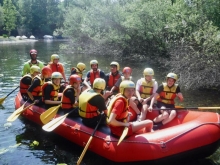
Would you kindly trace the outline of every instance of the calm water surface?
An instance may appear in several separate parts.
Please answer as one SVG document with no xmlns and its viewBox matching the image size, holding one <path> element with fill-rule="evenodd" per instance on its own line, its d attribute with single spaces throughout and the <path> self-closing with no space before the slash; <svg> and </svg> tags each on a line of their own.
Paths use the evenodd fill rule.
<svg viewBox="0 0 220 165">
<path fill-rule="evenodd" d="M 75 164 L 82 151 L 82 147 L 77 146 L 54 134 L 45 132 L 38 126 L 26 120 L 21 117 L 13 122 L 12 125 L 6 122 L 7 117 L 14 111 L 14 100 L 17 90 L 8 97 L 0 108 L 0 114 L 1 118 L 0 123 L 0 165 L 45 165 L 66 164 L 70 165 Z M 0 81 L 0 98 L 4 97 L 19 85 L 19 81 L 21 77 L 21 70 L 25 61 L 29 60 L 29 50 L 33 48 L 38 49 L 38 59 L 46 63 L 50 60 L 50 56 L 55 53 L 60 54 L 60 60 L 65 66 L 67 77 L 70 73 L 70 69 L 79 62 L 84 62 L 87 66 L 87 72 L 89 69 L 89 61 L 96 58 L 99 62 L 99 67 L 107 73 L 109 70 L 109 63 L 114 60 L 114 57 L 98 56 L 100 57 L 81 55 L 71 55 L 59 52 L 59 45 L 65 42 L 50 42 L 38 41 L 40 42 L 35 42 L 16 44 L 0 44 L 0 74 L 4 74 Z M 185 97 L 185 102 L 179 105 L 186 107 L 211 106 L 220 106 L 220 93 L 216 91 L 207 90 L 209 91 L 196 90 L 198 91 L 182 91 Z M 137 62 L 119 61 L 122 68 L 126 66 L 129 66 L 133 68 L 133 77 L 135 81 L 142 76 L 143 69 L 146 67 L 152 67 L 155 71 L 155 76 L 159 84 L 163 81 L 165 76 L 169 71 L 164 71 L 164 69 L 158 66 L 154 66 L 145 62 L 135 63 Z M 112 165 L 115 163 L 105 159 L 91 152 L 87 151 L 82 163 L 82 164 L 91 165 L 99 164 Z M 210 165 L 220 165 L 220 148 L 209 158 L 198 160 L 187 164 Z M 40 143 L 37 146 L 32 144 L 35 140 Z"/>
</svg>

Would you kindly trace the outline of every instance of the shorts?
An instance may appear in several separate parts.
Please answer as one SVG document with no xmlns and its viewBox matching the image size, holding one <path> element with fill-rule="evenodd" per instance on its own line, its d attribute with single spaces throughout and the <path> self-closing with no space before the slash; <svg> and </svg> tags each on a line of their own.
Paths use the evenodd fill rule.
<svg viewBox="0 0 220 165">
<path fill-rule="evenodd" d="M 110 128 L 112 133 L 113 134 L 119 137 L 121 136 L 125 127 L 121 126 L 111 126 L 110 124 Z M 127 137 L 132 135 L 133 134 L 132 125 L 130 124 L 128 128 L 129 128 L 128 131 L 127 135 L 125 136 Z"/>
<path fill-rule="evenodd" d="M 157 107 L 160 108 L 163 106 L 163 107 L 168 108 L 175 108 L 175 105 L 173 104 L 166 104 L 162 102 L 157 101 L 159 102 L 157 102 Z"/>
</svg>

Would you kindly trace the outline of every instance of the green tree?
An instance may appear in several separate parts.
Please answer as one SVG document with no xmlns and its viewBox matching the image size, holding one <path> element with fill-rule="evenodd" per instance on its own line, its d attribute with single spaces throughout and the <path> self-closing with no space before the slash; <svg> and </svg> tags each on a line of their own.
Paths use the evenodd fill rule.
<svg viewBox="0 0 220 165">
<path fill-rule="evenodd" d="M 3 3 L 4 20 L 4 31 L 5 29 L 8 33 L 8 36 L 10 36 L 12 30 L 15 29 L 16 25 L 16 18 L 17 12 L 15 6 L 13 5 L 11 0 L 4 0 Z"/>
<path fill-rule="evenodd" d="M 2 6 L 0 6 L 0 26 L 1 28 L 4 24 L 4 14 Z"/>
</svg>

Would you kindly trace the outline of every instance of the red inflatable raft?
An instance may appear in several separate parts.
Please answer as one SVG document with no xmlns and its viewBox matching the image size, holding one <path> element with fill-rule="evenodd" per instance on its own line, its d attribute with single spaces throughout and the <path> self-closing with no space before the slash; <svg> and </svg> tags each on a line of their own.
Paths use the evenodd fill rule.
<svg viewBox="0 0 220 165">
<path fill-rule="evenodd" d="M 200 158 L 209 156 L 217 150 L 220 145 L 220 115 L 217 113 L 186 110 L 178 110 L 177 117 L 172 122 L 168 124 L 160 130 L 153 132 L 138 134 L 136 134 L 123 140 L 119 146 L 117 146 L 118 138 L 112 135 L 108 126 L 102 126 L 98 128 L 89 147 L 89 150 L 94 152 L 99 155 L 115 162 L 137 162 L 142 161 L 150 163 L 166 163 L 170 162 L 175 163 L 182 161 Z M 84 147 L 94 130 L 83 125 L 79 117 L 74 118 L 66 118 L 65 122 L 55 129 L 54 132 L 76 144 Z M 46 110 L 37 106 L 32 106 L 21 114 L 22 116 L 42 126 L 39 116 Z M 20 94 L 18 94 L 15 99 L 15 109 L 19 108 L 24 102 L 22 99 Z M 158 111 L 154 111 L 148 114 L 148 118 L 151 119 L 158 115 Z"/>
</svg>

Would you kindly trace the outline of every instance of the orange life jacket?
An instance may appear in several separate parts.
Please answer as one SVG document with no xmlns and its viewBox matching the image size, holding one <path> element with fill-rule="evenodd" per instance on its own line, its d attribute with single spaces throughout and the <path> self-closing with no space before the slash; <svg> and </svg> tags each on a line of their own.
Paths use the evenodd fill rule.
<svg viewBox="0 0 220 165">
<path fill-rule="evenodd" d="M 56 64 L 51 62 L 48 64 L 52 71 L 52 74 L 54 72 L 58 72 L 62 73 L 63 72 L 63 68 L 62 64 L 58 63 Z"/>
<path fill-rule="evenodd" d="M 159 98 L 158 96 L 157 101 L 164 102 L 162 103 L 169 104 L 175 104 L 174 100 L 176 96 L 176 91 L 178 84 L 174 84 L 172 87 L 168 87 L 167 83 L 163 83 L 163 91 L 159 93 Z"/>
<path fill-rule="evenodd" d="M 36 75 L 38 76 L 36 76 L 32 79 L 32 83 L 35 78 L 40 80 L 40 85 L 33 89 L 34 90 L 30 93 L 34 96 L 42 96 L 42 85 L 44 84 L 44 80 L 42 80 L 40 76 Z"/>
<path fill-rule="evenodd" d="M 69 85 L 70 86 L 67 86 L 63 92 L 62 98 L 61 101 L 61 108 L 64 109 L 69 109 L 73 108 L 73 104 L 72 104 L 70 99 L 69 98 L 65 96 L 65 91 L 71 89 L 73 91 L 75 91 L 75 94 L 72 96 L 75 97 L 77 96 L 77 92 L 73 87 Z"/>
<path fill-rule="evenodd" d="M 140 94 L 141 98 L 145 98 L 144 99 L 151 96 L 153 93 L 153 88 L 155 81 L 155 79 L 152 79 L 152 81 L 148 82 L 144 79 L 146 78 L 141 78 Z"/>
<path fill-rule="evenodd" d="M 100 71 L 98 68 L 97 72 L 93 72 L 92 68 L 90 71 L 90 83 L 92 87 L 94 81 L 96 78 L 100 78 Z"/>
<path fill-rule="evenodd" d="M 108 89 L 110 89 L 114 86 L 117 81 L 121 76 L 119 73 L 119 72 L 115 75 L 113 75 L 110 71 L 108 82 L 108 87 L 107 85 Z M 115 90 L 118 91 L 119 89 L 117 86 Z"/>
<path fill-rule="evenodd" d="M 42 100 L 45 101 L 44 98 L 44 94 L 45 96 L 44 92 L 46 91 L 44 91 L 46 87 L 46 86 L 51 85 L 53 86 L 53 89 L 50 94 L 50 100 L 55 101 L 59 100 L 58 99 L 58 97 L 60 86 L 58 86 L 49 81 L 50 82 L 46 82 L 42 87 L 42 97 L 43 95 Z"/>
</svg>

